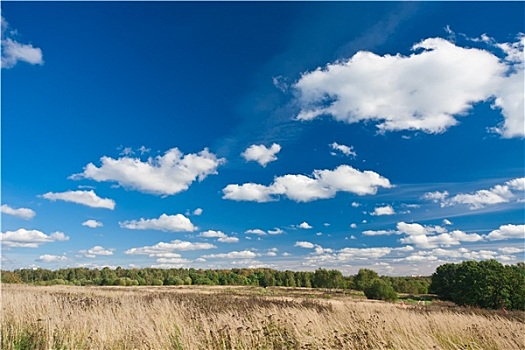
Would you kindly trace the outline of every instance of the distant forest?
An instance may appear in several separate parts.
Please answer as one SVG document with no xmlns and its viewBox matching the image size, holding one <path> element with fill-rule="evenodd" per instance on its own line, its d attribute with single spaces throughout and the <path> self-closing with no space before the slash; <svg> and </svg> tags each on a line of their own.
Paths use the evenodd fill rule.
<svg viewBox="0 0 525 350">
<path fill-rule="evenodd" d="M 525 310 L 525 262 L 520 262 L 514 265 L 504 265 L 493 259 L 484 261 L 467 261 L 457 264 L 445 264 L 438 267 L 435 273 L 428 277 L 403 277 L 379 276 L 374 270 L 362 269 L 354 276 L 343 276 L 339 270 L 318 269 L 313 272 L 281 271 L 265 268 L 247 268 L 223 270 L 184 268 L 175 269 L 141 268 L 126 269 L 119 267 L 112 269 L 106 267 L 101 269 L 75 268 L 68 268 L 56 270 L 36 269 L 20 269 L 12 271 L 1 271 L 1 283 L 20 283 L 40 285 L 115 286 L 205 285 L 248 286 L 273 287 L 271 286 L 335 289 L 350 289 L 364 291 L 365 295 L 374 294 L 374 289 L 379 289 L 378 298 L 385 300 L 396 300 L 397 293 L 414 294 L 423 294 L 432 293 L 445 300 L 449 300 L 459 305 L 496 309 L 503 308 L 521 310 Z"/>
</svg>

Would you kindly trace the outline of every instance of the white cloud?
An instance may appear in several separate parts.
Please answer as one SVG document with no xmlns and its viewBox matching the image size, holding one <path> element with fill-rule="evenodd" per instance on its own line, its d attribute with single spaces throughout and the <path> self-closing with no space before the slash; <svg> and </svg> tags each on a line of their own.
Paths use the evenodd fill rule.
<svg viewBox="0 0 525 350">
<path fill-rule="evenodd" d="M 376 216 L 393 215 L 396 213 L 392 207 L 393 206 L 388 205 L 386 206 L 380 207 L 376 207 L 373 212 L 370 213 L 370 215 Z"/>
<path fill-rule="evenodd" d="M 247 201 L 266 202 L 279 199 L 277 196 L 282 195 L 297 202 L 307 202 L 320 199 L 332 198 L 340 191 L 353 193 L 359 195 L 371 195 L 376 193 L 379 187 L 388 188 L 392 187 L 388 179 L 372 171 L 360 171 L 348 165 L 342 165 L 333 170 L 314 170 L 312 177 L 301 175 L 287 175 L 276 177 L 271 185 L 267 186 L 252 183 L 248 183 L 241 185 L 233 184 L 226 186 L 223 190 L 224 195 L 223 198 L 240 201 Z"/>
<path fill-rule="evenodd" d="M 194 232 L 197 228 L 191 223 L 190 219 L 181 214 L 171 215 L 163 214 L 157 219 L 146 219 L 142 218 L 139 220 L 134 220 L 122 222 L 119 222 L 120 227 L 129 229 L 138 230 L 155 230 L 177 232 Z"/>
<path fill-rule="evenodd" d="M 296 242 L 295 242 L 294 246 L 303 248 L 310 249 L 314 248 L 314 244 L 310 242 L 304 241 L 298 241 Z"/>
<path fill-rule="evenodd" d="M 88 220 L 82 223 L 82 226 L 86 226 L 92 228 L 96 228 L 104 226 L 102 222 L 91 219 Z"/>
<path fill-rule="evenodd" d="M 525 248 L 506 247 L 505 247 L 500 247 L 502 248 L 498 248 L 498 251 L 500 251 L 504 254 L 510 254 L 508 255 L 520 253 L 525 251 Z"/>
<path fill-rule="evenodd" d="M 183 155 L 176 147 L 165 152 L 164 156 L 151 157 L 144 162 L 138 158 L 133 158 L 126 156 L 116 159 L 105 156 L 100 159 L 102 164 L 100 168 L 91 163 L 87 165 L 82 173 L 73 175 L 69 178 L 76 179 L 91 179 L 99 182 L 104 181 L 116 182 L 123 187 L 157 195 L 173 195 L 186 190 L 196 180 L 203 181 L 209 174 L 217 174 L 217 167 L 225 162 L 224 158 L 219 158 L 214 154 L 209 152 L 207 148 L 196 154 Z"/>
<path fill-rule="evenodd" d="M 521 191 L 525 190 L 525 178 L 517 178 L 506 182 L 502 185 L 497 185 L 487 190 L 483 189 L 469 194 L 460 193 L 450 197 L 448 191 L 440 192 L 431 192 L 424 194 L 422 198 L 436 203 L 440 203 L 441 207 L 460 205 L 466 205 L 473 210 L 482 208 L 486 206 L 510 202 L 518 196 L 513 191 Z"/>
<path fill-rule="evenodd" d="M 443 222 L 444 225 L 452 225 L 452 222 L 447 219 L 444 219 Z"/>
<path fill-rule="evenodd" d="M 40 256 L 35 260 L 37 261 L 47 263 L 58 262 L 62 261 L 66 261 L 69 259 L 65 256 L 61 256 L 55 255 L 45 254 Z"/>
<path fill-rule="evenodd" d="M 248 234 L 265 235 L 268 233 L 260 229 L 248 229 L 250 230 L 246 230 L 245 233 Z"/>
<path fill-rule="evenodd" d="M 32 209 L 26 208 L 13 208 L 6 204 L 2 204 L 0 208 L 1 209 L 1 213 L 10 215 L 18 217 L 27 220 L 31 219 L 37 214 Z"/>
<path fill-rule="evenodd" d="M 516 239 L 525 239 L 525 225 L 517 225 L 510 224 L 506 225 L 502 225 L 497 229 L 490 232 L 486 237 L 489 240 L 493 241 L 497 240 Z"/>
<path fill-rule="evenodd" d="M 1 239 L 2 245 L 9 247 L 16 247 L 37 248 L 41 244 L 45 243 L 49 243 L 59 241 L 66 241 L 70 238 L 63 233 L 58 231 L 50 235 L 47 235 L 40 231 L 36 230 L 27 230 L 22 228 L 15 231 L 6 231 L 5 233 L 1 233 Z"/>
<path fill-rule="evenodd" d="M 371 230 L 367 230 L 362 232 L 363 235 L 370 236 L 388 235 L 395 234 L 399 234 L 399 232 L 395 230 L 375 230 L 377 231 Z"/>
<path fill-rule="evenodd" d="M 265 231 L 260 229 L 250 229 L 245 231 L 246 234 L 265 235 L 269 234 L 270 235 L 279 235 L 284 233 L 286 232 L 279 228 L 274 228 L 273 230 L 269 230 Z"/>
<path fill-rule="evenodd" d="M 193 211 L 193 215 L 198 216 L 202 215 L 203 211 L 203 209 L 202 208 L 198 208 Z"/>
<path fill-rule="evenodd" d="M 113 253 L 114 249 L 106 249 L 101 246 L 95 246 L 91 248 L 86 250 L 80 250 L 79 253 L 84 255 L 85 257 L 90 258 L 96 258 L 96 256 L 109 256 L 113 255 Z"/>
<path fill-rule="evenodd" d="M 104 208 L 112 210 L 115 208 L 115 201 L 111 199 L 105 198 L 100 198 L 93 190 L 87 191 L 82 191 L 79 190 L 75 191 L 69 191 L 58 193 L 49 192 L 41 196 L 44 198 L 53 201 L 60 200 L 80 204 L 91 207 L 96 208 Z"/>
<path fill-rule="evenodd" d="M 412 224 L 408 224 L 400 221 L 397 225 L 399 235 L 405 233 L 407 235 L 399 241 L 404 244 L 412 244 L 421 248 L 433 248 L 441 246 L 445 246 L 458 245 L 462 242 L 475 242 L 482 241 L 483 237 L 475 233 L 469 234 L 459 230 L 455 230 L 451 232 L 447 232 L 445 228 L 438 226 L 430 227 L 432 226 L 424 226 L 416 223 Z"/>
<path fill-rule="evenodd" d="M 348 146 L 336 143 L 337 142 L 333 142 L 333 143 L 329 145 L 333 150 L 336 150 L 341 152 L 345 155 L 347 156 L 351 156 L 356 157 L 357 155 L 353 148 L 353 146 Z"/>
<path fill-rule="evenodd" d="M 25 62 L 34 65 L 40 65 L 44 64 L 42 52 L 41 48 L 34 47 L 30 44 L 23 44 L 16 41 L 13 34 L 17 31 L 8 30 L 8 22 L 1 16 L 1 68 L 12 68 L 19 62 Z"/>
<path fill-rule="evenodd" d="M 240 240 L 236 237 L 227 236 L 226 234 L 221 231 L 208 230 L 199 234 L 199 237 L 212 238 L 218 238 L 217 241 L 224 243 L 235 243 L 239 241 Z"/>
<path fill-rule="evenodd" d="M 309 224 L 307 222 L 303 222 L 297 226 L 300 228 L 303 229 L 312 229 L 313 227 Z"/>
<path fill-rule="evenodd" d="M 354 229 L 357 228 L 357 224 L 355 223 L 353 223 L 349 226 Z"/>
<path fill-rule="evenodd" d="M 347 61 L 339 61 L 311 72 L 304 73 L 294 86 L 298 94 L 297 101 L 301 109 L 297 116 L 298 120 L 311 120 L 324 115 L 331 115 L 334 119 L 348 123 L 356 123 L 362 121 L 375 121 L 380 131 L 411 130 L 419 130 L 429 133 L 439 133 L 458 123 L 456 116 L 466 115 L 475 103 L 486 101 L 495 96 L 495 107 L 501 108 L 506 122 L 497 130 L 505 137 L 524 137 L 523 118 L 523 64 L 515 65 L 500 59 L 490 51 L 473 48 L 460 47 L 442 38 L 428 38 L 412 46 L 413 53 L 409 56 L 395 55 L 380 56 L 370 52 L 360 51 Z M 519 57 L 523 63 L 523 35 L 519 40 L 522 44 L 515 46 L 511 57 Z M 515 69 L 519 73 L 511 73 Z"/>
<path fill-rule="evenodd" d="M 164 257 L 159 254 L 173 253 L 171 252 L 175 251 L 183 251 L 204 250 L 218 248 L 214 245 L 209 243 L 195 243 L 186 241 L 174 240 L 169 243 L 164 242 L 160 242 L 152 246 L 147 246 L 128 249 L 124 254 L 133 255 L 149 255 L 152 257 Z"/>
<path fill-rule="evenodd" d="M 260 165 L 264 167 L 270 162 L 277 160 L 276 154 L 281 151 L 281 147 L 279 144 L 273 143 L 269 149 L 263 145 L 252 145 L 245 150 L 241 155 L 243 156 L 246 161 L 257 161 Z"/>
<path fill-rule="evenodd" d="M 233 251 L 228 253 L 224 253 L 207 255 L 202 256 L 202 258 L 207 259 L 227 258 L 230 259 L 250 259 L 254 258 L 258 255 L 257 254 L 251 251 L 247 250 L 242 250 L 244 251 Z"/>
</svg>

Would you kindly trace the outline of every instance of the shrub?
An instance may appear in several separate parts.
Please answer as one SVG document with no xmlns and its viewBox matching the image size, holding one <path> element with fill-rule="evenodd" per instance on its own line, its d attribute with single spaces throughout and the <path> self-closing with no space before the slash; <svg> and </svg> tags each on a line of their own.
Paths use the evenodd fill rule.
<svg viewBox="0 0 525 350">
<path fill-rule="evenodd" d="M 389 301 L 393 301 L 397 300 L 398 296 L 393 288 L 390 283 L 381 279 L 377 278 L 372 280 L 368 286 L 364 290 L 365 296 L 369 299 L 382 300 Z"/>
</svg>

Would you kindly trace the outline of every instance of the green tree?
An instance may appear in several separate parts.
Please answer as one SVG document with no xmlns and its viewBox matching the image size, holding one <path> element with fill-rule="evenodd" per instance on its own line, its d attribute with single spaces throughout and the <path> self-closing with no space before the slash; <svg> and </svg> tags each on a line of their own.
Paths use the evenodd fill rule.
<svg viewBox="0 0 525 350">
<path fill-rule="evenodd" d="M 367 284 L 364 290 L 365 296 L 369 299 L 382 300 L 389 301 L 393 301 L 397 300 L 398 296 L 397 294 L 389 282 L 379 278 L 375 278 Z"/>
<path fill-rule="evenodd" d="M 353 281 L 355 289 L 363 291 L 372 281 L 380 277 L 378 275 L 375 271 L 369 269 L 363 268 L 359 270 L 357 275 L 355 276 Z"/>
</svg>

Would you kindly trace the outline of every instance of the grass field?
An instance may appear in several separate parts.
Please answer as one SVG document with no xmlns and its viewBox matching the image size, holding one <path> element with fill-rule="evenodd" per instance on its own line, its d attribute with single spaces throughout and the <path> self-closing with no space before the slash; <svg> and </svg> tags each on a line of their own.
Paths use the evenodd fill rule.
<svg viewBox="0 0 525 350">
<path fill-rule="evenodd" d="M 42 287 L 3 284 L 2 289 L 2 349 L 245 349 L 525 349 L 525 324 L 521 314 L 506 315 L 491 311 L 471 310 L 434 303 L 430 305 L 406 305 L 369 301 L 357 295 L 329 295 L 320 291 L 305 289 L 270 289 L 247 287 L 71 287 L 62 286 Z"/>
</svg>

